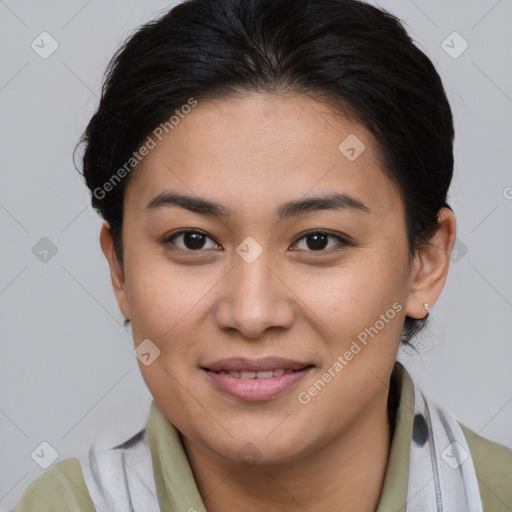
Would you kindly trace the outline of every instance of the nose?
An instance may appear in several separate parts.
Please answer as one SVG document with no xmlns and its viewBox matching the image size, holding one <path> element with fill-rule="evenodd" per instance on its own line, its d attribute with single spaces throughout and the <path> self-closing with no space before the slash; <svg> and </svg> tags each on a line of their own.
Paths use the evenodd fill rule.
<svg viewBox="0 0 512 512">
<path fill-rule="evenodd" d="M 237 256 L 233 267 L 226 277 L 216 311 L 216 320 L 219 328 L 226 330 L 235 330 L 245 337 L 253 339 L 259 338 L 265 331 L 272 328 L 285 329 L 291 326 L 294 318 L 293 293 L 288 287 L 280 275 L 278 270 L 274 270 L 262 253 L 255 261 L 248 263 L 241 258 Z"/>
</svg>

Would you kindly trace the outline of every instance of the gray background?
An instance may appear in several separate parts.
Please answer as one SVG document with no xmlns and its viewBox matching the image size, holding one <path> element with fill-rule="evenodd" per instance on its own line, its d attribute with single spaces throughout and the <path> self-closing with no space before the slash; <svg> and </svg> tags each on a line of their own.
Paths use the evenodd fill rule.
<svg viewBox="0 0 512 512">
<path fill-rule="evenodd" d="M 101 220 L 90 208 L 88 193 L 72 163 L 72 150 L 97 104 L 103 71 L 114 50 L 139 24 L 156 16 L 172 4 L 162 0 L 69 1 L 0 0 L 1 63 L 0 68 L 1 142 L 0 226 L 2 237 L 0 256 L 0 323 L 2 331 L 0 366 L 0 512 L 10 509 L 27 485 L 43 472 L 30 455 L 43 440 L 49 442 L 59 453 L 59 460 L 82 452 L 94 441 L 144 425 L 151 398 L 139 374 L 129 329 L 125 329 L 111 290 L 108 270 L 97 241 Z M 411 35 L 438 67 L 453 108 L 456 127 L 456 168 L 450 201 L 458 220 L 458 246 L 443 295 L 433 309 L 430 326 L 420 340 L 420 355 L 402 352 L 401 359 L 428 395 L 481 435 L 512 447 L 512 269 L 512 179 L 510 146 L 512 142 L 512 0 L 445 1 L 395 0 L 378 3 L 404 20 Z M 44 60 L 30 46 L 46 30 L 60 45 L 53 54 Z M 455 30 L 469 43 L 467 51 L 453 59 L 441 44 Z M 31 250 L 45 236 L 58 250 L 42 261 Z M 460 39 L 447 39 L 453 54 L 462 48 Z"/>
</svg>

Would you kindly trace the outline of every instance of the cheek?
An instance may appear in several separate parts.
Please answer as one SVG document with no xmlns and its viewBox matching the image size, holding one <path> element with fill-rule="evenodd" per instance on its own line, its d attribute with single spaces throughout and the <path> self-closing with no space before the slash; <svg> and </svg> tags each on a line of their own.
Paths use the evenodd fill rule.
<svg viewBox="0 0 512 512">
<path fill-rule="evenodd" d="M 199 315 L 205 315 L 205 308 L 210 303 L 215 292 L 215 287 L 222 275 L 218 269 L 204 265 L 181 267 L 169 261 L 153 248 L 145 252 L 141 251 L 137 254 L 133 254 L 126 260 L 126 288 L 131 314 L 133 335 L 136 343 L 148 337 L 164 351 L 171 347 L 175 353 L 185 344 L 189 350 L 193 340 L 192 325 L 200 325 L 201 319 Z"/>
<path fill-rule="evenodd" d="M 325 324 L 338 334 L 354 335 L 354 330 L 361 329 L 372 324 L 396 302 L 403 305 L 406 294 L 406 274 L 403 268 L 405 264 L 404 258 L 390 253 L 388 257 L 382 258 L 376 250 L 354 256 L 350 263 L 328 271 L 320 270 L 299 273 L 293 278 L 295 292 Z"/>
<path fill-rule="evenodd" d="M 132 315 L 132 325 L 145 337 L 152 337 L 156 339 L 162 339 L 190 312 L 204 293 L 204 287 L 185 279 L 183 275 L 163 271 L 159 273 L 159 268 L 154 266 L 150 269 L 139 269 L 127 278 L 127 293 L 129 298 Z"/>
</svg>

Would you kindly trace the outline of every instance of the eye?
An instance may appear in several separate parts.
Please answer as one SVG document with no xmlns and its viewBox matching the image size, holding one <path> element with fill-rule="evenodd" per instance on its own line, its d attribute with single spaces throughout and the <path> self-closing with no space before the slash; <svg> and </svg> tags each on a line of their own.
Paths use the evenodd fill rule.
<svg viewBox="0 0 512 512">
<path fill-rule="evenodd" d="M 163 241 L 164 245 L 168 246 L 172 250 L 187 252 L 204 252 L 201 250 L 216 249 L 222 248 L 221 246 L 203 232 L 198 230 L 183 230 L 166 237 Z M 291 250 L 304 250 L 308 252 L 324 252 L 337 246 L 346 246 L 350 243 L 342 236 L 322 231 L 313 231 L 305 234 L 294 243 Z"/>
<path fill-rule="evenodd" d="M 177 248 L 170 247 L 170 249 L 180 251 L 196 252 L 202 249 L 215 249 L 220 247 L 215 241 L 203 232 L 196 230 L 183 230 L 168 237 L 167 236 L 163 242 L 165 246 L 176 246 Z M 210 241 L 210 245 L 208 247 L 208 241 Z"/>
<path fill-rule="evenodd" d="M 295 242 L 294 246 L 299 246 L 298 250 L 305 250 L 309 252 L 326 252 L 325 249 L 330 249 L 338 245 L 343 246 L 349 245 L 349 243 L 341 236 L 326 232 L 320 231 L 312 231 L 304 235 Z M 329 239 L 337 241 L 333 244 L 329 244 Z M 296 250 L 298 249 L 291 249 Z"/>
</svg>

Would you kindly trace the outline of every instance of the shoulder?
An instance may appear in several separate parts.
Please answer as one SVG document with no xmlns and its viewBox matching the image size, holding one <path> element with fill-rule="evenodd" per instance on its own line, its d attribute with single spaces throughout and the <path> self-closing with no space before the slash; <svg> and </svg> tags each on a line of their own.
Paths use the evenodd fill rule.
<svg viewBox="0 0 512 512">
<path fill-rule="evenodd" d="M 57 463 L 29 485 L 13 512 L 62 512 L 66 511 L 87 512 L 94 512 L 95 509 L 86 486 L 78 459 L 74 458 L 68 458 Z"/>
<path fill-rule="evenodd" d="M 107 441 L 98 442 L 91 446 L 88 451 L 76 457 L 63 460 L 57 463 L 29 485 L 22 497 L 12 512 L 62 512 L 66 511 L 81 512 L 93 512 L 97 509 L 112 512 L 119 512 L 129 510 L 143 511 L 155 509 L 156 500 L 150 454 L 146 430 L 143 429 L 120 444 L 112 447 L 106 447 Z M 131 501 L 135 501 L 135 509 Z"/>
<path fill-rule="evenodd" d="M 494 512 L 509 511 L 512 509 L 512 449 L 500 444 L 484 438 L 480 436 L 464 425 L 459 422 L 461 428 L 467 441 L 470 450 L 478 481 L 479 488 L 485 512 L 490 511 Z"/>
</svg>

